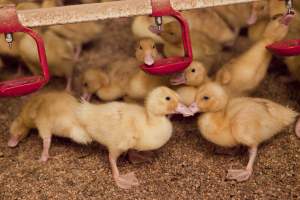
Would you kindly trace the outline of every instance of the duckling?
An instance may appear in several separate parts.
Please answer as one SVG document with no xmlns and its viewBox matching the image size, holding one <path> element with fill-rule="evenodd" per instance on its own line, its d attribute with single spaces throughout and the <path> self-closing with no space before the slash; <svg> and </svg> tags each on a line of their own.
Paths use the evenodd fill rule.
<svg viewBox="0 0 300 200">
<path fill-rule="evenodd" d="M 96 94 L 99 98 L 100 99 L 104 101 L 111 101 L 116 100 L 125 96 L 126 96 L 127 92 L 128 85 L 131 79 L 139 70 L 138 66 L 140 62 L 139 62 L 134 58 L 129 58 L 122 60 L 111 63 L 108 67 L 108 69 L 106 72 L 108 80 L 108 84 L 101 84 L 103 85 L 97 89 Z M 103 78 L 102 83 L 104 79 Z"/>
<path fill-rule="evenodd" d="M 21 112 L 17 118 L 12 122 L 10 129 L 10 133 L 11 137 L 8 142 L 8 147 L 13 147 L 17 146 L 20 141 L 28 135 L 30 129 L 37 128 L 40 136 L 43 141 L 43 149 L 40 160 L 44 162 L 48 160 L 49 156 L 49 151 L 51 143 L 51 139 L 53 135 L 56 136 L 69 138 L 80 144 L 87 144 L 93 141 L 92 139 L 79 124 L 75 114 L 75 110 L 80 106 L 80 103 L 72 96 L 65 92 L 52 91 L 48 92 L 40 93 L 31 97 L 25 104 L 22 108 Z"/>
<path fill-rule="evenodd" d="M 216 58 L 218 54 L 221 50 L 221 45 L 215 42 L 207 36 L 205 34 L 191 31 L 190 33 L 191 41 L 193 52 L 193 59 L 202 62 L 207 66 L 210 67 L 216 62 Z M 178 22 L 174 21 L 166 24 L 163 27 L 163 29 L 160 35 L 166 42 L 164 44 L 164 53 L 167 57 L 176 56 L 184 56 L 184 51 L 182 41 L 181 31 L 180 26 Z"/>
<path fill-rule="evenodd" d="M 57 34 L 60 37 L 65 39 L 66 41 L 71 42 L 74 47 L 74 61 L 78 61 L 82 49 L 82 45 L 83 45 L 87 43 L 96 39 L 102 31 L 104 27 L 100 24 L 96 22 L 88 22 L 86 23 L 80 23 L 74 24 L 60 25 L 52 26 L 48 28 L 50 30 Z M 48 8 L 58 6 L 62 6 L 63 4 L 63 0 L 44 0 L 42 4 L 43 9 L 44 8 Z"/>
<path fill-rule="evenodd" d="M 67 79 L 66 90 L 71 92 L 72 84 L 72 78 L 74 67 L 77 62 L 73 59 L 75 56 L 74 48 L 75 49 L 74 43 L 60 36 L 53 31 L 49 28 L 45 29 L 39 28 L 35 30 L 42 36 L 44 40 L 47 58 L 50 74 L 54 76 L 63 77 Z M 18 46 L 18 50 L 21 58 L 33 74 L 40 74 L 39 59 L 38 54 L 35 42 L 30 36 L 24 35 L 20 41 Z M 52 7 L 60 4 L 61 0 L 44 0 L 42 6 L 44 8 Z"/>
<path fill-rule="evenodd" d="M 154 40 L 150 38 L 142 38 L 137 42 L 136 47 L 135 56 L 138 61 L 147 65 L 151 65 L 154 64 L 155 60 L 159 59 L 162 57 L 158 52 Z"/>
<path fill-rule="evenodd" d="M 188 21 L 190 30 L 196 32 L 202 33 L 206 35 L 211 39 L 216 42 L 221 44 L 232 43 L 234 40 L 236 36 L 235 34 L 230 28 L 224 20 L 219 16 L 215 10 L 207 8 L 208 9 L 195 10 L 187 11 L 183 11 L 182 14 L 187 21 Z"/>
<path fill-rule="evenodd" d="M 265 16 L 267 13 L 267 1 L 261 0 L 263 1 L 258 1 L 251 4 L 250 3 L 246 4 L 237 4 L 225 6 L 218 6 L 213 9 L 227 22 L 227 23 L 232 29 L 236 35 L 239 33 L 240 29 L 249 25 L 250 24 L 254 24 L 258 18 Z"/>
<path fill-rule="evenodd" d="M 24 33 L 14 33 L 14 42 L 10 49 L 4 37 L 1 37 L 0 40 L 0 55 L 3 56 L 7 56 L 15 58 L 19 58 L 20 57 L 18 49 L 18 45 L 21 39 L 24 35 Z M 16 9 L 18 10 L 35 9 L 40 8 L 40 5 L 38 3 L 32 2 L 23 2 L 17 4 Z M 16 2 L 10 1 L 2 1 L 4 2 L 0 2 L 0 4 L 3 4 L 14 3 Z"/>
<path fill-rule="evenodd" d="M 179 95 L 181 99 L 181 102 L 188 106 L 192 104 L 194 101 L 195 95 L 198 87 L 206 82 L 210 81 L 210 80 L 207 74 L 207 70 L 203 64 L 199 62 L 195 61 L 193 61 L 189 67 L 185 69 L 182 73 L 180 73 L 172 78 L 171 77 L 170 83 L 171 81 L 171 85 L 179 85 L 183 84 L 186 86 L 182 86 L 175 90 Z"/>
<path fill-rule="evenodd" d="M 173 91 L 166 87 L 158 87 L 149 93 L 145 101 L 145 107 L 138 105 L 119 102 L 114 102 L 97 105 L 93 105 L 85 101 L 79 108 L 77 112 L 77 116 L 80 122 L 91 137 L 96 141 L 107 147 L 109 152 L 109 159 L 112 170 L 113 178 L 118 186 L 125 189 L 129 189 L 131 186 L 138 185 L 138 181 L 133 172 L 125 175 L 120 175 L 117 165 L 117 160 L 120 155 L 131 149 L 141 151 L 149 151 L 157 149 L 163 146 L 170 139 L 173 130 L 172 125 L 167 116 L 167 115 L 175 113 L 181 113 L 185 115 L 190 115 L 190 111 L 183 105 L 179 101 L 179 96 Z"/>
<path fill-rule="evenodd" d="M 207 74 L 209 70 L 205 65 L 200 62 L 196 61 L 193 61 L 183 72 L 178 74 L 171 79 L 170 81 L 172 85 L 180 85 L 185 84 L 185 85 L 197 87 L 206 82 L 210 79 L 209 78 Z"/>
<path fill-rule="evenodd" d="M 213 143 L 223 147 L 233 147 L 239 145 L 243 145 L 249 147 L 249 160 L 246 169 L 232 169 L 228 170 L 227 178 L 239 181 L 247 181 L 253 172 L 253 167 L 257 152 L 258 146 L 263 142 L 278 134 L 284 128 L 292 124 L 295 120 L 298 114 L 294 111 L 283 106 L 266 99 L 243 97 L 230 99 L 225 90 L 217 83 L 210 82 L 205 84 L 198 89 L 196 96 L 196 102 L 189 108 L 195 112 L 200 112 L 204 113 L 198 119 L 198 127 L 201 134 L 204 138 Z"/>
<path fill-rule="evenodd" d="M 288 31 L 288 26 L 281 23 L 282 17 L 280 17 L 270 21 L 264 33 L 262 38 L 258 41 L 248 50 L 244 53 L 228 62 L 217 72 L 215 80 L 225 86 L 227 91 L 231 97 L 243 96 L 248 94 L 254 90 L 261 82 L 265 76 L 272 57 L 272 54 L 265 48 L 266 46 L 282 39 L 285 37 Z"/>
<path fill-rule="evenodd" d="M 62 25 L 52 26 L 48 28 L 51 30 L 59 36 L 73 43 L 74 47 L 75 55 L 74 60 L 78 60 L 82 49 L 82 45 L 83 45 L 89 42 L 93 41 L 99 37 L 101 32 L 103 31 L 103 26 L 97 22 L 85 22 L 87 23 L 73 24 Z"/>
<path fill-rule="evenodd" d="M 74 46 L 71 42 L 65 41 L 65 39 L 59 36 L 51 30 L 46 30 L 45 32 L 39 31 L 44 39 L 47 58 L 50 74 L 53 76 L 64 77 L 67 79 L 66 90 L 71 92 L 72 84 L 72 78 L 74 67 L 76 63 L 74 59 L 73 60 L 74 54 Z M 31 37 L 26 35 L 21 40 L 19 44 L 19 49 L 20 55 L 22 59 L 33 74 L 38 74 L 40 73 L 38 52 L 37 51 L 36 45 L 34 41 Z"/>
<path fill-rule="evenodd" d="M 63 0 L 43 0 L 42 4 L 42 8 L 47 8 L 59 6 L 63 6 Z"/>
<path fill-rule="evenodd" d="M 256 42 L 260 40 L 264 32 L 267 25 L 268 25 L 269 21 L 268 19 L 263 19 L 258 21 L 254 24 L 250 26 L 249 25 L 248 32 L 248 38 L 249 38 L 251 42 Z"/>
<path fill-rule="evenodd" d="M 89 68 L 82 73 L 81 80 L 83 88 L 83 93 L 82 98 L 86 100 L 87 101 L 89 101 L 93 93 L 94 95 L 100 88 L 104 87 L 104 88 L 109 85 L 109 78 L 106 72 L 101 68 L 97 68 L 93 67 L 95 68 Z M 110 92 L 109 95 L 111 94 Z"/>
<path fill-rule="evenodd" d="M 101 100 L 108 101 L 116 100 L 125 96 L 135 100 L 143 100 L 150 91 L 155 88 L 162 85 L 167 85 L 168 81 L 167 77 L 162 77 L 150 75 L 139 69 L 139 65 L 146 63 L 150 65 L 154 63 L 160 56 L 157 51 L 154 40 L 148 38 L 144 38 L 137 42 L 135 53 L 136 58 L 130 58 L 117 61 L 113 62 L 108 66 L 107 70 L 98 69 L 102 75 L 98 77 L 92 72 L 86 72 L 86 74 L 82 80 L 83 84 L 85 84 L 90 88 L 90 84 L 85 83 L 89 81 L 86 80 L 91 79 L 94 81 L 98 81 L 98 84 L 90 83 L 94 85 L 98 85 L 96 93 Z M 107 80 L 109 81 L 104 81 L 104 85 L 102 80 Z M 88 89 L 84 90 L 88 92 Z M 95 88 L 90 91 L 95 90 Z M 91 76 L 90 78 L 87 76 Z M 102 77 L 106 76 L 106 78 Z"/>
<path fill-rule="evenodd" d="M 268 23 L 269 19 L 276 18 L 277 16 L 284 15 L 287 17 L 286 15 L 287 9 L 284 1 L 273 0 L 269 0 L 268 7 L 269 7 L 268 12 L 268 18 L 265 18 L 260 20 L 255 24 L 249 27 L 248 31 L 248 35 L 251 41 L 257 41 L 262 36 L 265 29 Z M 297 11 L 296 14 L 292 21 L 289 24 L 289 31 L 287 37 L 288 38 L 294 38 L 295 35 L 299 35 L 299 28 L 298 28 L 300 23 Z"/>
<path fill-rule="evenodd" d="M 164 41 L 160 36 L 160 35 L 153 31 L 151 28 L 155 26 L 155 21 L 153 17 L 145 16 L 138 16 L 134 18 L 131 28 L 132 32 L 136 38 L 150 38 L 154 40 L 156 44 L 157 43 L 164 43 Z M 167 23 L 171 21 L 175 21 L 170 17 L 164 17 L 163 20 L 163 24 Z"/>
</svg>

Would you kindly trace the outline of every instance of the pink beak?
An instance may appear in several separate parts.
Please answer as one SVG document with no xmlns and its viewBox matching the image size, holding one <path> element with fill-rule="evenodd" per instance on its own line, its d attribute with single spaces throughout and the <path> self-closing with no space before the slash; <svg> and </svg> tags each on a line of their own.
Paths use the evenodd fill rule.
<svg viewBox="0 0 300 200">
<path fill-rule="evenodd" d="M 181 114 L 185 117 L 193 116 L 193 112 L 187 107 L 181 103 L 179 103 L 176 109 L 176 113 Z"/>
<path fill-rule="evenodd" d="M 151 52 L 146 52 L 145 54 L 144 63 L 147 65 L 153 65 L 154 64 L 154 60 L 151 54 Z"/>
<path fill-rule="evenodd" d="M 256 11 L 252 11 L 250 16 L 247 21 L 248 26 L 249 25 L 252 25 L 256 23 L 257 19 L 257 15 Z"/>
<path fill-rule="evenodd" d="M 196 102 L 194 102 L 189 106 L 189 110 L 194 114 L 198 113 L 199 111 L 200 113 L 199 107 L 198 107 Z"/>
<path fill-rule="evenodd" d="M 85 92 L 82 96 L 81 98 L 84 99 L 84 100 L 89 102 L 91 98 L 92 94 L 90 94 L 87 92 Z"/>
<path fill-rule="evenodd" d="M 184 84 L 186 83 L 186 79 L 185 78 L 184 73 L 179 73 L 177 74 L 173 77 L 171 78 L 170 83 L 172 85 L 179 85 Z"/>
<path fill-rule="evenodd" d="M 161 34 L 162 30 L 163 31 L 161 26 L 161 29 L 157 28 L 159 27 L 155 25 L 150 25 L 148 28 L 151 32 L 158 35 Z"/>
<path fill-rule="evenodd" d="M 291 13 L 287 13 L 282 17 L 281 22 L 281 23 L 287 26 L 289 25 L 289 24 L 295 16 L 295 14 Z"/>
</svg>

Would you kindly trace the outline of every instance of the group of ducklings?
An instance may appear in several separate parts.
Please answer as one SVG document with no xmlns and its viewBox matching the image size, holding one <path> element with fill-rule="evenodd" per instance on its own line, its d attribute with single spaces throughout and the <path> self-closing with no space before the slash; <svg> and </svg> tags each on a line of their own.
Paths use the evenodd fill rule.
<svg viewBox="0 0 300 200">
<path fill-rule="evenodd" d="M 80 102 L 67 91 L 43 91 L 31 96 L 22 108 L 21 112 L 11 125 L 8 146 L 15 147 L 22 139 L 26 137 L 30 130 L 36 128 L 43 141 L 43 150 L 39 161 L 48 161 L 52 135 L 69 138 L 80 144 L 88 144 L 95 141 L 107 147 L 109 154 L 109 159 L 114 180 L 119 187 L 126 189 L 139 184 L 133 172 L 123 175 L 118 171 L 117 160 L 120 155 L 130 150 L 145 151 L 155 150 L 166 144 L 172 135 L 173 127 L 168 115 L 181 114 L 186 118 L 200 112 L 197 122 L 200 134 L 209 141 L 219 146 L 228 147 L 243 145 L 249 147 L 249 161 L 245 169 L 228 169 L 227 179 L 242 181 L 248 180 L 252 173 L 258 147 L 263 142 L 269 139 L 296 121 L 298 113 L 290 109 L 269 100 L 260 98 L 248 97 L 260 84 L 266 75 L 272 56 L 265 46 L 286 38 L 294 29 L 293 21 L 289 24 L 290 16 L 286 16 L 284 2 L 276 0 L 272 0 L 197 11 L 183 12 L 190 25 L 193 49 L 195 55 L 194 60 L 183 72 L 170 76 L 156 76 L 148 74 L 141 70 L 138 66 L 144 63 L 150 66 L 157 60 L 165 56 L 182 55 L 183 50 L 180 33 L 179 26 L 174 20 L 170 19 L 165 20 L 161 32 L 154 28 L 152 19 L 144 16 L 134 18 L 132 26 L 133 32 L 138 39 L 135 49 L 135 56 L 124 59 L 117 60 L 104 67 L 87 68 L 82 74 L 81 80 L 82 86 L 82 97 Z M 50 28 L 43 32 L 44 40 L 48 34 L 70 39 L 70 44 L 63 42 L 66 46 L 71 45 L 70 56 L 59 52 L 53 52 L 55 60 L 48 56 L 50 68 L 53 74 L 61 69 L 54 61 L 61 58 L 69 62 L 74 62 L 74 46 L 79 46 L 86 41 L 74 37 L 81 37 L 75 34 L 77 30 L 70 25 Z M 249 28 L 251 44 L 243 53 L 228 56 L 223 49 L 234 45 L 238 40 L 240 28 L 246 27 L 247 23 L 255 24 Z M 23 57 L 26 64 L 34 67 L 36 59 L 27 55 Z M 159 53 L 156 47 L 156 43 L 164 43 L 163 56 Z M 106 103 L 90 103 L 93 94 Z M 300 123 L 297 123 L 295 130 L 298 137 L 300 137 Z M 226 62 L 221 67 L 217 67 L 221 62 Z M 94 34 L 102 28 L 97 27 Z M 16 54 L 22 56 L 18 49 Z M 93 23 L 92 27 L 100 25 Z M 67 88 L 71 89 L 69 82 Z M 211 72 L 215 67 L 215 73 Z"/>
</svg>

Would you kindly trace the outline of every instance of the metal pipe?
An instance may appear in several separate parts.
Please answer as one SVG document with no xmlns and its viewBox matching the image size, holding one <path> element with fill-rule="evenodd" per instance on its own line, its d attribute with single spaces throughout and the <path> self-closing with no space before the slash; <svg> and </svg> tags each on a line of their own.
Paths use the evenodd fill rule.
<svg viewBox="0 0 300 200">
<path fill-rule="evenodd" d="M 150 0 L 123 0 L 121 1 L 117 1 L 100 3 L 90 4 L 86 4 L 67 6 L 40 9 L 24 10 L 17 11 L 20 22 L 25 26 L 28 27 L 33 27 L 63 24 L 84 22 L 123 17 L 129 17 L 139 15 L 148 15 L 152 13 L 151 4 Z M 204 8 L 208 7 L 226 5 L 230 4 L 252 2 L 258 0 L 171 0 L 172 6 L 177 10 L 185 10 L 197 8 Z"/>
</svg>

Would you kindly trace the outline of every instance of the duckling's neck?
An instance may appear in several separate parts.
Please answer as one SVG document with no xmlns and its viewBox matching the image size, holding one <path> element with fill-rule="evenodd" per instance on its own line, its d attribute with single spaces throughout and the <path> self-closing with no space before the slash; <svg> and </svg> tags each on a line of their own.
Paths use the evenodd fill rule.
<svg viewBox="0 0 300 200">
<path fill-rule="evenodd" d="M 104 87 L 100 89 L 96 92 L 98 97 L 102 100 L 107 101 L 112 101 L 117 99 L 120 98 L 125 95 L 124 90 L 116 85 L 109 85 L 111 86 Z"/>
<path fill-rule="evenodd" d="M 134 148 L 135 149 L 141 151 L 145 151 L 154 150 L 159 148 L 163 146 L 170 138 L 172 134 L 172 125 L 170 121 L 167 117 L 162 115 L 162 116 L 155 115 L 152 113 L 146 110 L 146 115 L 145 122 L 144 126 L 141 126 L 143 130 L 140 130 L 139 138 Z"/>
<path fill-rule="evenodd" d="M 206 113 L 199 117 L 198 122 L 198 126 L 203 137 L 207 139 L 209 141 L 218 145 L 226 147 L 231 147 L 237 145 L 237 143 L 234 138 L 233 138 L 231 133 L 230 124 L 226 118 L 226 111 L 224 110 L 220 110 L 222 111 Z"/>
</svg>

